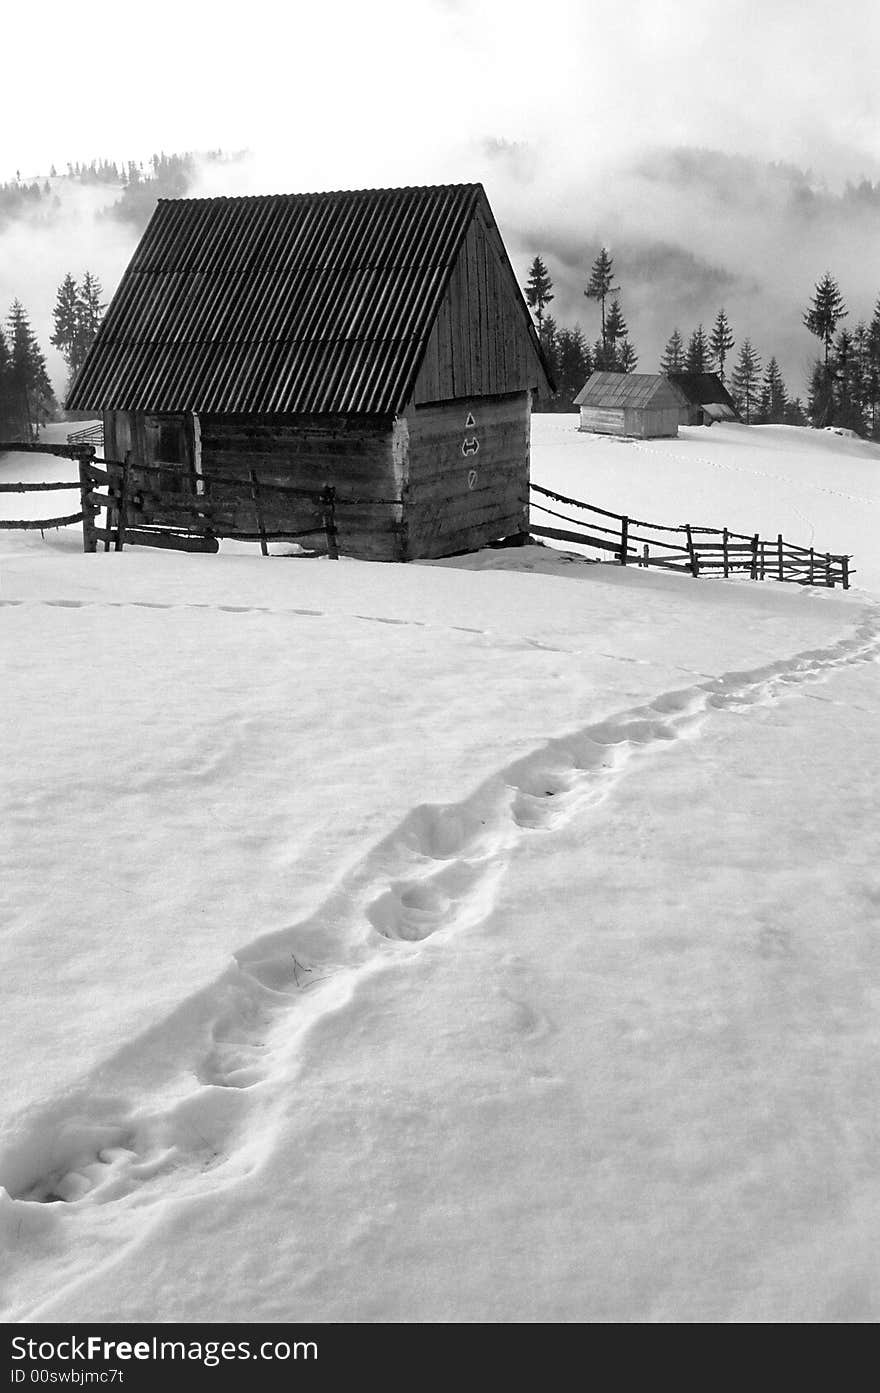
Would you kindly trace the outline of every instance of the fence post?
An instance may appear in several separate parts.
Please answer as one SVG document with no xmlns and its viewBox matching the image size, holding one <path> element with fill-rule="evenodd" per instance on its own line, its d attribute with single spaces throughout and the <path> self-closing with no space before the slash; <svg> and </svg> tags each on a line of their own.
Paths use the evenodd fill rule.
<svg viewBox="0 0 880 1393">
<path fill-rule="evenodd" d="M 649 547 L 646 542 L 643 546 L 643 557 L 642 564 L 644 568 L 649 568 Z"/>
<path fill-rule="evenodd" d="M 335 500 L 336 492 L 334 487 L 327 484 L 322 491 L 321 498 L 323 523 L 326 535 L 328 555 L 328 559 L 338 559 L 337 532 L 335 518 Z"/>
<path fill-rule="evenodd" d="M 842 585 L 846 591 L 849 587 L 849 565 L 848 567 L 849 557 L 845 555 L 841 557 L 842 581 Z"/>
<path fill-rule="evenodd" d="M 623 567 L 627 565 L 628 533 L 628 517 L 621 517 L 621 542 L 620 563 Z"/>
<path fill-rule="evenodd" d="M 691 570 L 694 577 L 698 577 L 698 561 L 694 546 L 690 524 L 685 524 L 685 528 L 687 539 L 687 543 L 690 560 Z"/>
<path fill-rule="evenodd" d="M 778 565 L 778 577 L 779 581 L 784 581 L 783 555 L 784 553 L 783 544 L 783 537 L 781 533 L 777 535 Z"/>
<path fill-rule="evenodd" d="M 256 470 L 250 470 L 251 496 L 254 503 L 260 539 L 261 552 L 263 556 L 268 556 L 267 539 Z"/>
<path fill-rule="evenodd" d="M 88 498 L 92 482 L 88 459 L 80 458 L 78 462 L 80 482 L 81 506 L 83 517 L 83 550 L 87 553 L 94 553 L 97 549 L 97 540 L 94 520 L 97 510 Z"/>
<path fill-rule="evenodd" d="M 832 588 L 834 587 L 834 583 L 832 571 L 831 554 L 826 553 L 825 559 L 826 563 L 826 585 Z"/>
<path fill-rule="evenodd" d="M 813 586 L 814 580 L 814 549 L 811 545 L 810 551 L 809 572 L 809 584 Z"/>
<path fill-rule="evenodd" d="M 115 551 L 121 552 L 124 546 L 127 520 L 126 516 L 128 487 L 128 464 L 126 460 L 121 466 L 121 479 L 119 485 L 118 507 L 117 514 L 117 530 L 115 542 Z"/>
<path fill-rule="evenodd" d="M 729 577 L 729 553 L 728 549 L 729 535 L 727 527 L 724 527 L 722 535 L 723 539 L 722 545 L 723 547 L 723 571 L 725 579 Z"/>
<path fill-rule="evenodd" d="M 752 540 L 752 552 L 751 579 L 758 580 L 758 556 L 759 534 L 754 534 Z"/>
</svg>

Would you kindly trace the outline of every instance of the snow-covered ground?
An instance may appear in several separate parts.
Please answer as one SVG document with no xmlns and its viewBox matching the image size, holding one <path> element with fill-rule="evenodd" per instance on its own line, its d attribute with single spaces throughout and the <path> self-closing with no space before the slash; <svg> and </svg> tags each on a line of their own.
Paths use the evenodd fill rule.
<svg viewBox="0 0 880 1393">
<path fill-rule="evenodd" d="M 687 429 L 676 442 L 613 442 L 578 433 L 575 417 L 533 417 L 534 481 L 635 516 L 761 531 L 855 556 L 855 587 L 847 592 L 626 570 L 541 546 L 408 567 L 275 556 L 238 546 L 207 558 L 136 549 L 83 556 L 79 528 L 45 534 L 0 531 L 2 814 L 0 853 L 0 1118 L 0 1319 L 7 1321 L 872 1321 L 880 1318 L 880 1172 L 875 1073 L 880 1034 L 876 769 L 880 760 L 880 448 L 830 434 L 782 427 Z M 19 455 L 0 460 L 0 478 L 73 477 L 70 463 Z M 0 495 L 6 517 L 74 511 L 75 496 Z"/>
</svg>

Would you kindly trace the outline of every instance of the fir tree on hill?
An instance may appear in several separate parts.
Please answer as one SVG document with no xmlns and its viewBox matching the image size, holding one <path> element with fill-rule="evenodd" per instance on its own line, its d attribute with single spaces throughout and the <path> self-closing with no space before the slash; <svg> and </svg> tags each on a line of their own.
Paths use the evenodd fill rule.
<svg viewBox="0 0 880 1393">
<path fill-rule="evenodd" d="M 864 391 L 866 412 L 870 419 L 870 431 L 872 436 L 876 435 L 878 428 L 878 404 L 880 404 L 880 300 L 878 300 L 871 320 L 867 328 L 866 341 L 866 363 L 864 377 Z"/>
<path fill-rule="evenodd" d="M 702 324 L 690 336 L 685 356 L 685 372 L 702 373 L 709 370 L 710 360 L 710 354 L 709 345 Z"/>
<path fill-rule="evenodd" d="M 638 364 L 638 355 L 635 349 L 628 339 L 624 338 L 619 349 L 619 360 L 620 370 L 624 373 L 629 373 L 634 372 Z"/>
<path fill-rule="evenodd" d="M 848 315 L 837 281 L 827 272 L 821 281 L 817 283 L 811 305 L 803 317 L 803 322 L 810 332 L 820 339 L 824 346 L 824 363 L 827 371 L 834 333 L 840 320 Z"/>
<path fill-rule="evenodd" d="M 577 324 L 573 330 L 565 329 L 559 331 L 557 338 L 557 379 L 558 394 L 554 409 L 564 411 L 574 410 L 574 398 L 579 392 L 594 369 L 594 364 L 581 327 Z"/>
<path fill-rule="evenodd" d="M 30 440 L 38 439 L 39 429 L 58 409 L 47 371 L 45 358 L 31 327 L 27 313 L 18 298 L 11 306 L 7 322 L 7 339 L 10 363 L 8 375 L 12 408 L 15 420 L 15 431 L 19 438 Z"/>
<path fill-rule="evenodd" d="M 746 338 L 742 344 L 739 357 L 732 376 L 732 394 L 739 413 L 747 425 L 751 423 L 753 414 L 757 405 L 760 387 L 760 359 L 751 346 L 750 340 Z"/>
<path fill-rule="evenodd" d="M 856 336 L 842 328 L 836 338 L 834 346 L 834 379 L 836 404 L 835 423 L 861 434 L 865 432 L 865 419 L 863 407 L 863 370 Z M 862 340 L 866 336 L 862 325 Z"/>
<path fill-rule="evenodd" d="M 760 419 L 762 423 L 781 424 L 785 422 L 788 405 L 787 390 L 776 357 L 772 355 L 765 369 L 760 398 Z"/>
<path fill-rule="evenodd" d="M 0 439 L 11 439 L 20 434 L 12 380 L 11 357 L 5 334 L 0 326 Z"/>
<path fill-rule="evenodd" d="M 735 341 L 726 316 L 725 310 L 721 308 L 717 315 L 709 341 L 709 346 L 712 359 L 717 366 L 720 381 L 725 382 L 725 364 L 727 357 L 735 345 Z"/>
<path fill-rule="evenodd" d="M 82 365 L 96 335 L 105 305 L 101 300 L 102 288 L 99 281 L 89 270 L 85 271 L 81 286 L 77 284 L 72 274 L 68 272 L 58 289 L 54 312 L 54 331 L 49 342 L 59 349 L 66 363 L 71 381 Z"/>
<path fill-rule="evenodd" d="M 554 297 L 552 291 L 552 282 L 546 267 L 540 256 L 535 256 L 529 271 L 529 277 L 525 288 L 526 302 L 535 315 L 540 338 L 545 308 Z"/>
<path fill-rule="evenodd" d="M 676 326 L 668 340 L 660 361 L 659 369 L 662 374 L 676 373 L 684 370 L 684 346 L 680 332 Z"/>
<path fill-rule="evenodd" d="M 613 285 L 613 262 L 604 245 L 592 266 L 590 280 L 583 294 L 588 298 L 595 299 L 600 303 L 602 329 L 601 338 L 602 355 L 604 359 L 607 352 L 606 299 L 621 288 Z"/>
<path fill-rule="evenodd" d="M 558 329 L 555 319 L 548 314 L 543 321 L 539 335 L 541 344 L 552 379 L 558 383 L 559 377 L 558 346 Z M 535 410 L 553 410 L 558 396 L 558 385 L 557 392 L 548 400 L 538 400 Z"/>
</svg>

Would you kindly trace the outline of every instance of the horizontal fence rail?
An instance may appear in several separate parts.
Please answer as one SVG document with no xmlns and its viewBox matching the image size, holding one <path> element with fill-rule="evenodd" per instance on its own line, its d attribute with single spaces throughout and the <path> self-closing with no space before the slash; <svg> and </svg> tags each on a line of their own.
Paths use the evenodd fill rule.
<svg viewBox="0 0 880 1393">
<path fill-rule="evenodd" d="M 221 539 L 258 542 L 265 556 L 270 542 L 322 539 L 329 559 L 338 559 L 336 491 L 331 484 L 309 489 L 260 479 L 254 470 L 245 477 L 194 471 L 177 463 L 158 461 L 149 465 L 136 460 L 118 461 L 92 458 L 79 461 L 84 551 L 96 551 L 100 542 L 106 550 L 122 551 L 125 545 L 141 545 L 194 552 L 217 552 Z M 269 499 L 281 500 L 297 510 L 279 525 L 266 512 Z M 253 526 L 242 526 L 242 506 L 253 520 Z"/>
<path fill-rule="evenodd" d="M 670 526 L 621 515 L 531 483 L 532 494 L 580 513 L 578 517 L 533 499 L 531 507 L 570 526 L 530 524 L 529 531 L 536 536 L 582 545 L 608 552 L 619 564 L 659 568 L 699 575 L 743 575 L 753 580 L 774 579 L 806 585 L 841 586 L 848 590 L 852 571 L 850 556 L 798 546 L 784 540 L 781 533 L 773 540 L 761 538 L 759 533 L 741 534 L 732 530 L 686 524 Z"/>
<path fill-rule="evenodd" d="M 7 452 L 46 454 L 78 461 L 94 456 L 94 447 L 87 443 L 60 445 L 14 441 L 10 442 L 0 441 L 0 456 Z M 0 530 L 38 530 L 42 532 L 75 524 L 83 521 L 83 512 L 33 519 L 0 519 Z M 52 481 L 0 483 L 0 494 L 63 491 L 80 490 L 80 481 Z"/>
<path fill-rule="evenodd" d="M 104 430 L 102 422 L 70 433 L 66 437 L 68 444 L 90 444 L 103 449 L 104 443 Z"/>
<path fill-rule="evenodd" d="M 332 484 L 309 488 L 260 477 L 254 469 L 240 475 L 196 470 L 180 463 L 160 460 L 149 463 L 128 456 L 122 461 L 97 457 L 92 440 L 68 438 L 66 445 L 0 441 L 0 454 L 6 451 L 39 453 L 68 458 L 79 463 L 78 480 L 0 484 L 0 494 L 77 490 L 82 511 L 52 518 L 0 520 L 0 527 L 8 529 L 44 529 L 82 523 L 84 551 L 123 549 L 126 543 L 201 552 L 217 552 L 221 538 L 260 543 L 262 554 L 269 555 L 268 543 L 312 539 L 310 550 L 324 550 L 330 559 L 338 559 L 339 516 L 374 508 L 383 510 L 392 529 L 401 525 L 403 498 L 353 495 L 340 497 Z"/>
</svg>

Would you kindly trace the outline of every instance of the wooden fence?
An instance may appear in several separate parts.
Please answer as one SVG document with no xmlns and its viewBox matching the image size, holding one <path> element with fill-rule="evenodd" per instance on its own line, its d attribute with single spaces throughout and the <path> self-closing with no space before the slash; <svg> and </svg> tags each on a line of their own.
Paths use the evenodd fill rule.
<svg viewBox="0 0 880 1393">
<path fill-rule="evenodd" d="M 67 443 L 74 445 L 88 444 L 103 448 L 104 444 L 104 433 L 103 422 L 67 434 Z"/>
<path fill-rule="evenodd" d="M 48 454 L 77 461 L 90 459 L 94 454 L 94 447 L 88 444 L 59 445 L 14 441 L 0 443 L 0 457 L 5 452 Z M 0 518 L 0 530 L 37 530 L 44 531 L 75 524 L 83 521 L 83 512 L 71 514 L 33 519 L 6 520 Z M 0 494 L 80 490 L 80 480 L 70 481 L 0 483 Z"/>
<path fill-rule="evenodd" d="M 778 534 L 775 540 L 762 539 L 759 534 L 740 534 L 730 530 L 693 525 L 667 526 L 620 515 L 532 484 L 531 493 L 565 506 L 578 509 L 582 515 L 574 517 L 533 500 L 533 508 L 574 526 L 570 528 L 531 524 L 528 531 L 537 536 L 584 545 L 610 553 L 620 564 L 653 567 L 699 575 L 743 575 L 754 580 L 769 578 L 806 585 L 841 586 L 849 589 L 851 557 L 794 545 Z"/>
<path fill-rule="evenodd" d="M 328 484 L 318 491 L 262 481 L 253 470 L 246 479 L 217 474 L 194 473 L 179 464 L 83 459 L 79 462 L 84 551 L 93 553 L 102 542 L 105 550 L 121 551 L 126 543 L 194 552 L 217 552 L 220 538 L 259 542 L 263 555 L 268 555 L 268 542 L 297 540 L 322 535 L 329 558 L 338 559 L 335 488 Z M 264 507 L 268 499 L 294 506 L 299 518 L 297 525 L 279 527 L 266 522 Z M 240 510 L 243 501 L 257 522 L 254 532 L 241 526 Z"/>
</svg>

